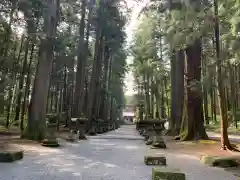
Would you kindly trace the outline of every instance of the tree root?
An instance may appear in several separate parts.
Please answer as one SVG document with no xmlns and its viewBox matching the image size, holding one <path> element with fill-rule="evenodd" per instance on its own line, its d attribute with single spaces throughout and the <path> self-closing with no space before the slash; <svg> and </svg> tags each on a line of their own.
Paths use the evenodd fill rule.
<svg viewBox="0 0 240 180">
<path fill-rule="evenodd" d="M 240 150 L 235 146 L 237 145 L 228 144 L 223 146 L 222 145 L 221 150 L 228 151 L 236 152 L 240 152 Z"/>
</svg>

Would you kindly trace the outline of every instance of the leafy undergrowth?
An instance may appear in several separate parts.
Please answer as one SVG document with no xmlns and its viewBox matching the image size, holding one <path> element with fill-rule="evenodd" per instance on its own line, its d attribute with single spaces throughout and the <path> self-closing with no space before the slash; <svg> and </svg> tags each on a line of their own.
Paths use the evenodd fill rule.
<svg viewBox="0 0 240 180">
<path fill-rule="evenodd" d="M 205 125 L 206 130 L 212 132 L 219 133 L 221 132 L 220 127 L 220 125 L 218 124 L 211 124 L 206 126 Z M 235 127 L 231 126 L 228 128 L 228 134 L 236 135 L 240 135 L 240 128 L 236 129 Z"/>
<path fill-rule="evenodd" d="M 10 128 L 6 128 L 6 127 L 0 125 L 0 135 L 9 136 L 16 135 L 20 135 L 20 132 L 19 127 L 15 126 L 11 126 Z"/>
</svg>

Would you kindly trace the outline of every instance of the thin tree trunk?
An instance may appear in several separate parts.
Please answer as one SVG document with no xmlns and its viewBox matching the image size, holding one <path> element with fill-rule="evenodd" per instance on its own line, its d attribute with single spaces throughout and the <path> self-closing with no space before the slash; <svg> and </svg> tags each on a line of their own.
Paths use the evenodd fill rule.
<svg viewBox="0 0 240 180">
<path fill-rule="evenodd" d="M 220 34 L 219 29 L 218 10 L 218 4 L 217 0 L 214 0 L 214 4 L 215 22 L 215 36 L 216 54 L 216 58 L 217 76 L 217 89 L 219 94 L 218 98 L 220 107 L 221 123 L 221 146 L 223 150 L 224 150 L 228 149 L 233 150 L 233 148 L 230 143 L 228 136 L 227 128 L 228 128 L 227 106 L 226 102 L 225 91 L 224 85 L 222 79 L 223 71 L 222 66 L 222 62 L 220 58 Z"/>
<path fill-rule="evenodd" d="M 32 44 L 31 51 L 29 59 L 29 62 L 27 70 L 27 77 L 25 89 L 24 99 L 22 105 L 21 117 L 20 128 L 22 131 L 24 128 L 24 118 L 26 111 L 26 109 L 28 101 L 29 92 L 30 90 L 29 91 L 31 80 L 31 67 L 33 59 L 34 48 L 35 46 L 36 45 Z"/>
<path fill-rule="evenodd" d="M 22 35 L 21 40 L 21 42 L 18 55 L 16 62 L 20 62 L 21 55 L 23 48 L 24 41 L 25 37 L 26 36 Z M 16 86 L 15 92 L 13 93 L 16 93 L 17 89 L 17 88 Z M 15 75 L 16 78 L 17 74 L 17 72 Z M 14 95 L 13 97 L 15 97 L 15 94 Z M 9 119 L 9 117 L 6 118 Z M 11 104 L 12 104 L 12 103 L 11 102 Z M 11 106 L 10 107 L 11 109 Z"/>
<path fill-rule="evenodd" d="M 81 10 L 81 19 L 79 29 L 79 35 L 78 54 L 78 60 L 76 78 L 76 83 L 74 95 L 73 115 L 74 117 L 79 116 L 80 116 L 81 112 L 80 106 L 79 106 L 81 101 L 80 99 L 82 82 L 84 79 L 83 73 L 83 69 L 85 68 L 82 63 L 85 61 L 84 57 L 84 53 L 87 53 L 82 50 L 85 49 L 84 44 L 84 37 L 85 23 L 86 5 L 86 0 L 84 0 L 82 1 Z"/>
<path fill-rule="evenodd" d="M 13 91 L 16 84 L 15 82 L 16 78 L 16 64 L 17 62 L 15 57 L 17 49 L 17 41 L 14 46 L 14 50 L 13 50 L 14 52 L 12 58 L 14 60 L 12 68 L 12 79 L 14 83 L 10 88 L 8 91 L 8 103 L 6 109 L 7 112 L 6 121 L 5 127 L 8 127 L 10 122 L 10 116 L 12 104 L 13 95 Z"/>
<path fill-rule="evenodd" d="M 176 85 L 176 56 L 175 52 L 172 52 L 171 63 L 171 115 L 169 123 L 169 128 L 170 130 L 174 130 L 175 129 L 176 121 L 176 100 L 177 102 L 176 97 L 176 88 L 177 90 Z"/>
<path fill-rule="evenodd" d="M 24 85 L 25 76 L 27 68 L 28 55 L 29 49 L 29 45 L 30 39 L 31 38 L 27 37 L 25 47 L 25 53 L 22 67 L 22 71 L 20 75 L 19 86 L 18 84 L 19 88 L 17 97 L 16 108 L 15 121 L 18 121 L 19 119 L 20 114 L 21 106 L 22 97 L 24 89 L 23 85 Z M 23 130 L 22 128 L 21 131 Z"/>
<path fill-rule="evenodd" d="M 170 113 L 170 108 L 169 110 L 170 106 L 169 108 L 168 94 L 167 83 L 168 83 L 167 80 L 167 76 L 165 76 L 164 79 L 165 92 L 166 96 L 166 100 L 167 112 L 167 116 L 169 119 Z"/>
<path fill-rule="evenodd" d="M 208 124 L 209 124 L 209 120 L 208 109 L 208 91 L 205 85 L 203 85 L 203 95 L 204 109 L 205 123 Z M 203 58 L 202 61 L 202 74 L 204 78 L 206 76 L 207 68 L 207 63 L 206 58 Z"/>
</svg>

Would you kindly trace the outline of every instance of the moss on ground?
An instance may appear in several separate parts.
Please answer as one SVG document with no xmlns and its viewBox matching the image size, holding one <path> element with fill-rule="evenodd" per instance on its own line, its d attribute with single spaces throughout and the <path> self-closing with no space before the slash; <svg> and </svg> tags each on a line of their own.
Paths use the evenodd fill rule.
<svg viewBox="0 0 240 180">
<path fill-rule="evenodd" d="M 17 160 L 19 160 L 23 158 L 23 151 L 7 151 L 3 152 L 0 152 L 0 162 L 13 162 Z"/>
<path fill-rule="evenodd" d="M 217 142 L 218 141 L 210 140 L 199 140 L 198 142 L 201 144 L 216 144 Z"/>
<path fill-rule="evenodd" d="M 239 164 L 236 159 L 233 158 L 235 157 L 224 157 L 208 156 L 202 156 L 200 160 L 201 163 L 209 166 L 216 167 L 228 168 L 229 167 L 237 167 Z"/>
<path fill-rule="evenodd" d="M 178 169 L 174 169 L 166 167 L 156 167 L 152 168 L 152 180 L 185 180 L 186 178 L 185 174 L 180 172 Z"/>
</svg>

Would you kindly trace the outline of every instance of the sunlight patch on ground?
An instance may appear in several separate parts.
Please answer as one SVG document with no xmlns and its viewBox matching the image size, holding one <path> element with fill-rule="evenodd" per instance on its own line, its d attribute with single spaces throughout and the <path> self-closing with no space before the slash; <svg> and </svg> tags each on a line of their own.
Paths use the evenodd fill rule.
<svg viewBox="0 0 240 180">
<path fill-rule="evenodd" d="M 102 147 L 94 147 L 94 150 L 104 150 L 106 148 Z"/>
<path fill-rule="evenodd" d="M 94 162 L 92 163 L 91 163 L 83 167 L 83 168 L 87 169 L 92 167 L 95 166 L 96 166 L 102 162 Z"/>
<path fill-rule="evenodd" d="M 119 167 L 117 165 L 106 163 L 104 163 L 104 166 L 108 168 L 114 168 Z"/>
<path fill-rule="evenodd" d="M 81 173 L 71 173 L 75 176 L 81 176 Z"/>
<path fill-rule="evenodd" d="M 198 161 L 199 158 L 194 156 L 181 154 L 177 154 L 176 157 L 182 158 L 186 159 L 184 158 L 189 159 L 197 159 Z"/>
<path fill-rule="evenodd" d="M 120 146 L 122 147 L 118 146 L 121 148 L 129 150 L 135 150 L 140 148 L 137 146 L 122 146 L 124 147 Z"/>
<path fill-rule="evenodd" d="M 85 159 L 84 162 L 91 163 L 92 161 L 93 160 L 87 159 Z"/>
<path fill-rule="evenodd" d="M 64 157 L 69 160 L 80 159 L 84 159 L 82 160 L 87 159 L 85 157 L 74 155 L 68 155 L 66 158 L 66 156 Z"/>
<path fill-rule="evenodd" d="M 32 152 L 47 153 L 62 153 L 61 150 L 61 149 L 48 148 L 40 146 L 40 145 L 33 146 L 32 144 L 28 145 L 27 144 L 23 145 L 24 144 L 19 144 L 15 147 L 17 147 L 27 152 L 27 151 Z"/>
<path fill-rule="evenodd" d="M 171 157 L 171 158 L 173 157 L 186 160 L 189 159 L 195 160 L 199 160 L 199 157 L 193 156 L 195 155 L 181 154 L 177 153 L 165 152 L 156 152 L 155 150 L 153 151 L 148 151 L 147 155 L 154 155 L 154 154 L 158 156 L 165 156 L 167 159 Z"/>
<path fill-rule="evenodd" d="M 101 142 L 105 142 L 109 140 L 99 139 L 95 139 L 91 138 L 91 141 Z"/>
<path fill-rule="evenodd" d="M 109 173 L 104 173 L 103 176 L 104 177 L 109 175 Z"/>
<path fill-rule="evenodd" d="M 43 159 L 35 161 L 35 163 L 40 164 L 51 163 L 54 167 L 55 165 L 58 166 L 73 166 L 75 163 L 71 160 L 64 159 L 57 157 L 52 157 L 54 158 Z"/>
<path fill-rule="evenodd" d="M 104 146 L 115 146 L 117 144 L 109 143 L 90 143 L 91 145 Z"/>
<path fill-rule="evenodd" d="M 61 172 L 72 172 L 73 171 L 72 168 L 62 168 L 58 170 Z"/>
<path fill-rule="evenodd" d="M 64 166 L 73 166 L 75 164 L 73 163 L 65 163 Z"/>
</svg>

